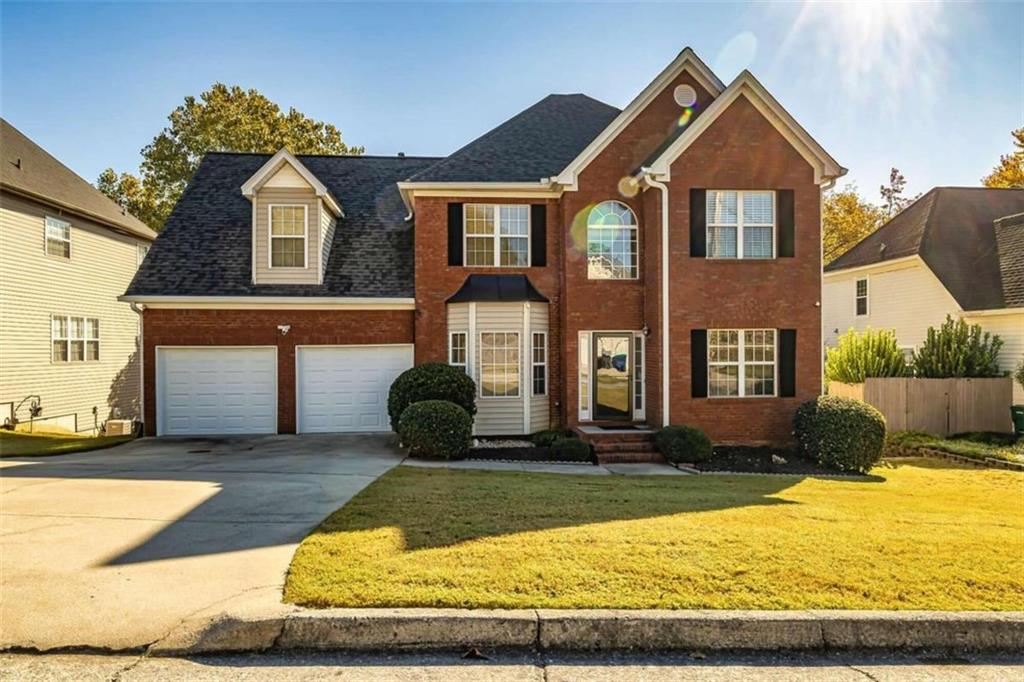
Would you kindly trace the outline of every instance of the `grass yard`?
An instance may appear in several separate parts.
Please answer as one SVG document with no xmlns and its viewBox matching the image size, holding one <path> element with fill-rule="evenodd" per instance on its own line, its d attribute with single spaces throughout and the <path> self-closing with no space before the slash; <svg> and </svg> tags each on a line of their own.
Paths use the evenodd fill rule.
<svg viewBox="0 0 1024 682">
<path fill-rule="evenodd" d="M 108 448 L 132 440 L 133 436 L 86 437 L 53 433 L 37 434 L 16 433 L 8 431 L 0 431 L 0 457 L 40 456 L 68 454 Z"/>
<path fill-rule="evenodd" d="M 889 434 L 886 439 L 889 444 L 906 448 L 922 447 L 981 460 L 991 458 L 1014 462 L 1024 462 L 1024 438 L 1018 438 L 1011 434 L 973 433 L 963 434 L 948 438 L 943 438 L 918 431 L 904 431 Z"/>
<path fill-rule="evenodd" d="M 843 480 L 781 476 L 710 476 L 668 477 L 576 476 L 397 467 L 376 481 L 309 535 L 297 550 L 284 588 L 286 602 L 319 607 L 627 608 L 875 609 L 1024 610 L 1024 474 L 969 468 L 941 460 L 921 458 L 874 470 L 870 479 Z"/>
</svg>

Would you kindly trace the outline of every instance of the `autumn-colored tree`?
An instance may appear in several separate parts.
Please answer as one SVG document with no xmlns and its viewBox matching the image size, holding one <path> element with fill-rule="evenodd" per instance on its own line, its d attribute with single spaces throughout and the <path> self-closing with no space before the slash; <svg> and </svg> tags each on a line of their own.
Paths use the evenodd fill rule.
<svg viewBox="0 0 1024 682">
<path fill-rule="evenodd" d="M 170 124 L 142 150 L 141 177 L 128 173 L 119 174 L 108 168 L 99 176 L 96 187 L 156 230 L 161 229 L 176 202 L 195 172 L 203 155 L 211 151 L 273 153 L 284 147 L 296 154 L 361 154 L 364 148 L 347 146 L 335 125 L 311 119 L 293 108 L 284 113 L 279 106 L 254 89 L 244 90 L 239 87 L 216 83 L 198 97 L 188 96 L 168 117 Z"/>
<path fill-rule="evenodd" d="M 826 264 L 844 253 L 857 243 L 880 227 L 887 220 L 883 209 L 861 198 L 855 185 L 848 184 L 841 190 L 834 190 L 825 195 L 823 206 L 823 257 Z"/>
<path fill-rule="evenodd" d="M 982 179 L 984 186 L 992 188 L 1024 188 L 1024 126 L 1011 132 L 1016 150 L 1000 157 L 1000 162 L 989 175 Z"/>
</svg>

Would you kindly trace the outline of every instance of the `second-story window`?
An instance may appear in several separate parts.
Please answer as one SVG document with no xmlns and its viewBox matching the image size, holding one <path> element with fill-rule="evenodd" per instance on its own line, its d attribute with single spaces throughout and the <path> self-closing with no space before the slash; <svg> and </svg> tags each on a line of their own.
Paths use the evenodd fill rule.
<svg viewBox="0 0 1024 682">
<path fill-rule="evenodd" d="M 466 204 L 464 221 L 465 249 L 465 266 L 488 267 L 528 267 L 530 250 L 529 237 L 529 205 L 512 205 Z"/>
<path fill-rule="evenodd" d="M 47 216 L 45 219 L 45 249 L 47 254 L 67 259 L 70 259 L 71 253 L 71 228 L 70 223 L 59 219 Z"/>
<path fill-rule="evenodd" d="M 306 242 L 307 236 L 306 205 L 271 205 L 269 209 L 270 215 L 270 267 L 306 267 Z"/>
<path fill-rule="evenodd" d="M 629 207 L 619 201 L 605 201 L 594 207 L 588 214 L 587 225 L 588 279 L 636 279 L 638 275 L 638 229 L 636 217 Z"/>
<path fill-rule="evenodd" d="M 752 191 L 708 190 L 706 194 L 707 240 L 707 254 L 708 258 L 731 259 L 769 259 L 774 257 L 775 211 L 775 193 L 771 191 Z"/>
</svg>

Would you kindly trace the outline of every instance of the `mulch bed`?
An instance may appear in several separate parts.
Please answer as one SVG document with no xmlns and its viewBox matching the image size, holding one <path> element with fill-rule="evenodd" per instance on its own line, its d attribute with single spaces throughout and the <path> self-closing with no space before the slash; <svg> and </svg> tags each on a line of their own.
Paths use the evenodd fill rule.
<svg viewBox="0 0 1024 682">
<path fill-rule="evenodd" d="M 464 459 L 470 460 L 548 463 L 571 464 L 592 465 L 590 461 L 583 462 L 579 461 L 560 461 L 552 458 L 549 447 L 511 447 L 507 448 L 477 448 L 471 449 Z"/>
<path fill-rule="evenodd" d="M 825 466 L 815 461 L 802 458 L 790 450 L 768 447 L 719 446 L 714 448 L 711 461 L 696 464 L 694 468 L 703 472 L 766 473 L 808 475 L 834 475 L 861 476 L 859 473 L 842 471 Z M 773 461 L 773 455 L 784 459 L 785 463 L 777 463 Z"/>
</svg>

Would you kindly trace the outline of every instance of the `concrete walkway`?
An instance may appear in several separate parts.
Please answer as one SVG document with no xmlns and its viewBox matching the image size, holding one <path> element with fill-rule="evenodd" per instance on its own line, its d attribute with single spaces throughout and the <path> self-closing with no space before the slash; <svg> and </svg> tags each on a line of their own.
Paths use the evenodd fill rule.
<svg viewBox="0 0 1024 682">
<path fill-rule="evenodd" d="M 336 436 L 331 435 L 214 439 L 145 439 L 108 450 L 54 457 L 0 460 L 0 648 L 40 648 L 84 646 L 118 650 L 142 647 L 164 637 L 184 620 L 210 610 L 244 608 L 247 600 L 279 602 L 285 573 L 297 545 L 314 526 L 402 459 L 390 436 Z"/>
</svg>

